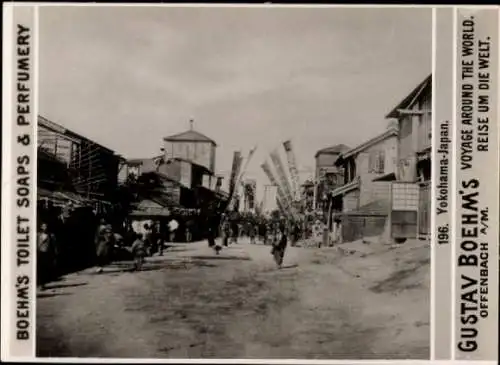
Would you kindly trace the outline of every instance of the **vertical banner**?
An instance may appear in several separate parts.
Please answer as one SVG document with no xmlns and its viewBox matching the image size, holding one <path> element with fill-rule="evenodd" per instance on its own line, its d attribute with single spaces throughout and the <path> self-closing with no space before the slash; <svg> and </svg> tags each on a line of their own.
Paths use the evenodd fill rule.
<svg viewBox="0 0 500 365">
<path fill-rule="evenodd" d="M 292 192 L 295 201 L 300 201 L 300 184 L 298 170 L 297 170 L 295 154 L 293 150 L 292 144 L 290 140 L 283 142 L 283 145 L 287 156 L 287 160 L 289 168 L 290 175 L 292 180 Z"/>
<path fill-rule="evenodd" d="M 452 149 L 454 101 L 453 94 L 453 68 L 449 66 L 453 64 L 453 8 L 435 8 L 433 15 L 433 56 L 433 98 L 432 113 L 433 117 L 432 148 L 432 179 L 433 185 L 432 196 L 433 236 L 431 240 L 432 258 L 432 291 L 431 296 L 433 301 L 431 319 L 431 359 L 442 360 L 449 360 L 451 356 L 451 329 L 452 321 L 450 309 L 452 280 L 451 273 L 452 262 L 451 239 L 452 221 L 451 198 L 451 189 L 453 162 Z"/>
<path fill-rule="evenodd" d="M 35 223 L 36 201 L 36 157 L 35 153 L 36 95 L 36 8 L 32 6 L 12 6 L 4 6 L 3 23 L 4 37 L 4 78 L 3 89 L 5 93 L 2 129 L 3 143 L 2 180 L 2 281 L 2 342 L 2 356 L 7 353 L 10 359 L 34 356 L 35 343 L 36 259 L 36 227 Z"/>
<path fill-rule="evenodd" d="M 250 150 L 244 165 L 242 167 L 243 159 L 240 152 L 238 156 L 238 160 L 235 172 L 234 189 L 233 187 L 234 193 L 231 195 L 230 193 L 230 202 L 229 207 L 232 207 L 234 203 L 233 199 L 234 200 L 238 194 L 236 192 L 240 186 L 240 185 L 248 167 L 248 166 L 257 147 Z M 239 197 L 243 199 L 243 194 Z M 233 162 L 234 164 L 234 159 Z"/>
<path fill-rule="evenodd" d="M 287 214 L 287 212 L 284 207 L 284 205 L 279 197 L 277 195 L 276 200 L 276 204 L 278 208 L 283 214 Z"/>
<path fill-rule="evenodd" d="M 285 211 L 288 213 L 287 214 L 291 215 L 291 211 L 284 194 L 282 187 L 278 184 L 278 182 L 271 169 L 268 162 L 266 160 L 261 166 L 261 167 L 265 173 L 272 185 L 275 185 L 277 188 L 277 198 L 278 196 L 277 202 L 281 203 L 281 207 L 280 209 Z"/>
<path fill-rule="evenodd" d="M 453 358 L 458 360 L 493 361 L 498 359 L 498 255 L 499 223 L 498 204 L 499 200 L 498 117 L 498 42 L 499 32 L 498 19 L 499 13 L 497 8 L 464 7 L 455 9 L 456 23 L 456 126 L 456 189 L 455 193 L 456 215 L 455 230 L 456 234 L 455 255 L 454 351 Z"/>
<path fill-rule="evenodd" d="M 236 182 L 237 183 L 241 182 L 248 168 L 248 166 L 254 154 L 257 147 L 256 145 L 255 147 L 250 150 L 244 165 L 240 173 L 236 176 L 238 176 L 238 178 Z"/>
<path fill-rule="evenodd" d="M 229 183 L 229 197 L 231 198 L 233 195 L 236 185 L 236 179 L 238 175 L 239 166 L 241 162 L 241 152 L 239 151 L 235 151 L 233 155 L 233 158 L 231 172 Z"/>
<path fill-rule="evenodd" d="M 291 187 L 289 182 L 283 165 L 280 157 L 278 151 L 274 150 L 270 155 L 271 160 L 275 167 L 281 187 L 283 191 L 284 196 L 290 206 L 293 202 L 294 198 L 291 191 Z"/>
<path fill-rule="evenodd" d="M 275 185 L 265 185 L 264 190 L 264 196 L 263 198 L 261 211 L 265 212 L 269 212 L 275 210 L 277 207 L 277 186 Z"/>
</svg>

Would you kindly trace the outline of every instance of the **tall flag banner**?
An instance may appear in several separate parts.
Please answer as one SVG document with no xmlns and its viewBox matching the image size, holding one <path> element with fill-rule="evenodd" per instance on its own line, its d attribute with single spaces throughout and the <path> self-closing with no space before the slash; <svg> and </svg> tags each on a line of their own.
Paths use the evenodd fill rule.
<svg viewBox="0 0 500 365">
<path fill-rule="evenodd" d="M 248 168 L 248 166 L 254 154 L 257 147 L 258 146 L 254 146 L 249 152 L 244 166 L 242 170 L 241 169 L 241 174 L 239 174 L 238 179 L 236 182 L 237 183 L 241 182 Z"/>
<path fill-rule="evenodd" d="M 236 188 L 237 189 L 238 189 L 245 174 L 249 164 L 255 151 L 257 147 L 256 145 L 255 147 L 250 150 L 244 165 L 242 169 L 242 167 L 243 159 L 240 151 L 238 158 L 239 158 L 239 162 L 235 171 L 235 176 L 237 177 L 234 182 L 233 193 L 230 197 L 230 202 L 229 207 L 235 206 L 234 205 L 234 199 L 236 194 L 234 194 Z"/>
<path fill-rule="evenodd" d="M 266 160 L 261 166 L 261 167 L 265 173 L 272 185 L 275 185 L 277 188 L 278 201 L 284 205 L 282 207 L 286 213 L 293 216 L 293 214 L 286 198 L 285 197 L 282 187 L 279 184 L 277 180 L 272 172 L 268 162 Z"/>
<path fill-rule="evenodd" d="M 233 158 L 231 172 L 229 183 L 229 196 L 232 197 L 236 186 L 236 179 L 241 161 L 241 152 L 239 151 L 235 151 L 233 155 Z"/>
<path fill-rule="evenodd" d="M 263 199 L 261 203 L 262 204 L 261 211 L 263 212 L 267 212 L 275 210 L 277 207 L 277 186 L 275 185 L 265 185 L 264 188 L 264 195 Z"/>
<path fill-rule="evenodd" d="M 283 165 L 280 157 L 277 150 L 274 150 L 270 155 L 272 161 L 275 167 L 279 179 L 280 185 L 283 189 L 284 197 L 290 205 L 291 205 L 295 198 L 292 196 L 290 183 L 289 182 Z"/>
<path fill-rule="evenodd" d="M 284 205 L 278 196 L 277 198 L 276 196 L 276 203 L 278 207 L 278 208 L 282 213 L 286 214 L 286 210 L 284 209 Z"/>
<path fill-rule="evenodd" d="M 289 170 L 292 181 L 292 192 L 295 201 L 300 201 L 301 197 L 300 196 L 300 183 L 298 171 L 297 169 L 295 156 L 292 145 L 291 140 L 286 140 L 288 141 L 283 142 L 284 150 L 285 148 L 288 164 Z"/>
<path fill-rule="evenodd" d="M 232 206 L 233 210 L 238 210 L 239 205 L 240 193 L 239 191 L 240 187 L 240 182 L 238 178 L 239 175 L 242 168 L 243 158 L 240 153 L 236 171 L 236 175 L 234 176 L 238 177 L 234 183 L 235 185 L 233 190 L 233 194 L 230 198 L 231 208 Z"/>
</svg>

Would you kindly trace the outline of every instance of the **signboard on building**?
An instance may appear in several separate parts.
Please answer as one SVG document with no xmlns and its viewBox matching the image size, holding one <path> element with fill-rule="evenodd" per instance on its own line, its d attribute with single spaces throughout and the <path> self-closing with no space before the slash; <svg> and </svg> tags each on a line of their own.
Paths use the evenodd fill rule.
<svg viewBox="0 0 500 365">
<path fill-rule="evenodd" d="M 211 187 L 211 176 L 209 175 L 203 175 L 202 180 L 202 186 L 208 189 L 212 188 Z"/>
<path fill-rule="evenodd" d="M 390 219 L 391 223 L 391 236 L 394 238 L 416 238 L 418 226 L 417 226 L 419 202 L 419 187 L 416 183 L 404 182 L 398 182 L 400 181 L 391 183 L 391 196 L 392 206 Z"/>
<path fill-rule="evenodd" d="M 419 204 L 419 187 L 416 183 L 398 182 L 392 182 L 392 209 L 399 211 L 417 211 Z"/>
</svg>

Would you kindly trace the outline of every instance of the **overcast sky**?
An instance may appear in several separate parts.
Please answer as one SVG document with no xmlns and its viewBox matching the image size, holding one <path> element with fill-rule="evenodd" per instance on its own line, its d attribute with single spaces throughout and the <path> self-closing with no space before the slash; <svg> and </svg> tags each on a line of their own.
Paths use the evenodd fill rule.
<svg viewBox="0 0 500 365">
<path fill-rule="evenodd" d="M 224 174 L 230 170 L 233 150 L 242 149 L 245 154 L 256 143 L 258 148 L 250 167 L 249 175 L 257 178 L 260 185 L 266 182 L 259 167 L 271 150 L 287 139 L 292 138 L 301 170 L 314 167 L 314 154 L 318 149 L 340 143 L 353 147 L 385 130 L 387 123 L 383 116 L 431 72 L 431 9 L 353 8 L 236 8 L 110 7 L 63 7 L 41 7 L 39 16 L 40 34 L 39 88 L 40 114 L 106 146 L 128 158 L 150 157 L 160 152 L 162 137 L 188 130 L 190 117 L 195 119 L 195 129 L 215 140 L 218 144 L 216 169 Z"/>
</svg>

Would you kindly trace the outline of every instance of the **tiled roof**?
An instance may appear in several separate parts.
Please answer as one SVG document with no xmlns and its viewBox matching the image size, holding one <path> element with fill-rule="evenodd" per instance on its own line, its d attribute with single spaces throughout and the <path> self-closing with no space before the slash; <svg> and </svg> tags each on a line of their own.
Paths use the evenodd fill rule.
<svg viewBox="0 0 500 365">
<path fill-rule="evenodd" d="M 399 114 L 397 109 L 404 109 L 409 108 L 413 105 L 411 105 L 424 90 L 432 85 L 432 74 L 426 78 L 418 85 L 395 107 L 394 107 L 392 111 L 386 115 L 386 118 L 397 118 Z"/>
<path fill-rule="evenodd" d="M 343 144 L 338 144 L 333 146 L 332 146 L 318 150 L 315 155 L 316 158 L 319 154 L 328 153 L 341 153 L 346 151 L 350 149 L 349 147 Z"/>
<path fill-rule="evenodd" d="M 194 130 L 189 130 L 184 132 L 170 136 L 166 137 L 164 137 L 164 140 L 169 141 L 197 141 L 210 142 L 216 145 L 215 141 L 204 135 Z"/>
</svg>

